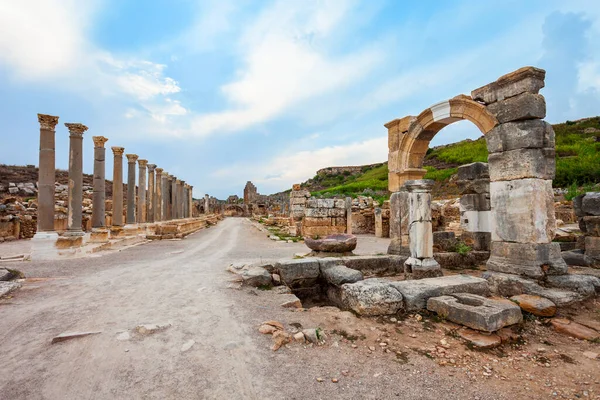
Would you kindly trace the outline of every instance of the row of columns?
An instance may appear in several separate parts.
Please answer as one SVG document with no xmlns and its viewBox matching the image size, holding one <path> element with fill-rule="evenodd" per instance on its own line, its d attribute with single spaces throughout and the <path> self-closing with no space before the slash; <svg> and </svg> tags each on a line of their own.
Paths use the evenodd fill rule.
<svg viewBox="0 0 600 400">
<path fill-rule="evenodd" d="M 148 223 L 192 217 L 192 195 L 193 187 L 181 180 L 134 154 L 127 154 L 127 169 L 126 220 L 123 222 L 123 147 L 112 147 L 113 157 L 113 210 L 111 231 L 117 236 L 124 227 L 140 223 Z M 55 130 L 59 117 L 41 114 L 37 114 L 40 125 L 40 142 L 37 240 L 59 239 L 54 231 L 55 175 Z M 66 123 L 70 136 L 67 232 L 60 239 L 68 242 L 64 247 L 81 246 L 83 234 L 82 224 L 83 182 L 83 134 L 89 128 L 79 123 Z M 105 174 L 106 154 L 105 143 L 109 140 L 102 136 L 93 136 L 94 148 L 94 171 L 93 180 L 92 241 L 108 241 L 108 230 L 106 226 L 105 190 L 106 186 Z M 137 204 L 136 201 L 136 161 L 138 170 Z"/>
</svg>

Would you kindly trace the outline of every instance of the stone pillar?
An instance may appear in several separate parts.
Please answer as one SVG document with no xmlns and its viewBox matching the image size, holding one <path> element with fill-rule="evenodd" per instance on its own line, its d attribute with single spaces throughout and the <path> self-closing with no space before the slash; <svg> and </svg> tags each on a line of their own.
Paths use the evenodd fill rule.
<svg viewBox="0 0 600 400">
<path fill-rule="evenodd" d="M 162 191 L 164 183 L 162 174 L 163 170 L 162 168 L 155 168 L 156 176 L 154 200 L 154 221 L 159 223 L 162 219 Z"/>
<path fill-rule="evenodd" d="M 185 184 L 185 181 L 181 180 L 180 179 L 178 190 L 178 200 L 180 204 L 179 207 L 179 217 L 181 218 L 185 218 L 186 206 Z"/>
<path fill-rule="evenodd" d="M 209 214 L 210 212 L 210 206 L 209 195 L 207 194 L 205 194 L 204 201 L 204 212 L 205 214 Z"/>
<path fill-rule="evenodd" d="M 123 159 L 124 147 L 111 147 L 114 156 L 113 161 L 113 184 L 112 197 L 113 201 L 112 206 L 112 220 L 111 235 L 117 237 L 122 233 L 123 221 Z"/>
<path fill-rule="evenodd" d="M 171 215 L 172 219 L 177 219 L 178 217 L 177 210 L 178 212 L 177 201 L 177 185 L 179 180 L 175 177 L 173 176 L 171 183 Z"/>
<path fill-rule="evenodd" d="M 166 220 L 171 220 L 173 219 L 172 210 L 172 203 L 173 195 L 172 190 L 173 180 L 173 176 L 169 174 L 166 177 L 166 183 L 164 195 L 165 200 L 166 212 Z"/>
<path fill-rule="evenodd" d="M 40 142 L 38 182 L 38 210 L 37 231 L 32 240 L 32 252 L 31 256 L 32 260 L 39 260 L 56 257 L 57 253 L 54 245 L 59 235 L 54 231 L 55 181 L 55 127 L 58 122 L 59 117 L 50 115 L 38 114 L 38 121 L 40 124 Z"/>
<path fill-rule="evenodd" d="M 88 129 L 85 125 L 78 123 L 64 123 L 70 132 L 69 170 L 68 197 L 68 207 L 67 232 L 57 242 L 57 248 L 62 248 L 79 247 L 83 244 L 82 215 L 83 191 L 83 134 Z"/>
<path fill-rule="evenodd" d="M 146 191 L 146 179 L 147 165 L 148 161 L 144 159 L 138 159 L 139 172 L 138 191 L 138 196 L 137 219 L 138 223 L 147 223 L 147 214 Z"/>
<path fill-rule="evenodd" d="M 135 154 L 126 154 L 128 161 L 128 171 L 127 194 L 127 204 L 126 221 L 127 225 L 132 225 L 136 223 L 135 204 L 136 196 L 135 192 L 136 180 L 135 173 L 136 175 L 136 162 L 139 156 Z"/>
<path fill-rule="evenodd" d="M 170 219 L 169 209 L 170 193 L 170 185 L 169 180 L 170 176 L 167 172 L 163 172 L 163 186 L 162 191 L 163 203 L 162 216 L 162 220 L 165 221 Z"/>
<path fill-rule="evenodd" d="M 382 210 L 379 206 L 374 209 L 374 215 L 375 233 L 375 237 L 380 238 L 384 237 L 383 236 L 383 221 Z"/>
<path fill-rule="evenodd" d="M 433 258 L 433 239 L 431 213 L 431 196 L 430 192 L 434 182 L 433 180 L 412 180 L 405 182 L 405 186 L 408 192 L 409 215 L 410 256 L 405 263 L 405 274 L 414 279 L 418 279 L 442 276 L 441 268 L 437 261 Z"/>
<path fill-rule="evenodd" d="M 156 164 L 148 164 L 148 180 L 147 203 L 147 222 L 154 222 L 155 220 L 155 172 Z"/>
<path fill-rule="evenodd" d="M 90 242 L 95 242 L 100 243 L 108 241 L 108 231 L 106 228 L 106 211 L 105 200 L 106 196 L 105 183 L 105 155 L 106 151 L 104 144 L 108 139 L 102 136 L 93 136 L 94 148 L 94 164 L 93 187 L 92 231 L 90 237 Z"/>
<path fill-rule="evenodd" d="M 347 224 L 346 231 L 347 234 L 352 234 L 352 199 L 351 197 L 347 197 L 345 198 L 346 216 L 346 220 Z"/>
<path fill-rule="evenodd" d="M 490 223 L 491 213 L 489 186 L 490 188 L 488 163 L 477 162 L 471 164 L 463 165 L 458 168 L 458 176 L 457 185 L 461 193 L 460 204 L 460 219 L 461 227 L 464 231 L 461 239 L 474 250 L 479 251 L 489 251 L 491 239 L 491 227 Z"/>
<path fill-rule="evenodd" d="M 552 242 L 556 227 L 552 181 L 555 174 L 555 135 L 551 125 L 542 120 L 546 114 L 545 98 L 537 92 L 544 87 L 545 71 L 534 67 L 525 67 L 501 77 L 496 81 L 471 92 L 472 99 L 484 104 L 487 111 L 497 119 L 498 124 L 485 135 L 489 155 L 488 159 L 490 180 L 491 232 L 491 253 L 487 265 L 487 271 L 516 274 L 538 279 L 567 273 L 567 266 L 560 254 L 560 244 Z"/>
<path fill-rule="evenodd" d="M 193 187 L 192 185 L 188 185 L 188 202 L 189 206 L 188 215 L 189 218 L 193 218 L 194 217 L 194 213 L 193 196 Z"/>
<path fill-rule="evenodd" d="M 390 235 L 391 241 L 388 250 L 388 254 L 401 255 L 410 255 L 409 245 L 408 224 L 408 219 L 409 215 L 408 210 L 408 193 L 403 185 L 400 191 L 393 193 L 390 198 Z"/>
</svg>

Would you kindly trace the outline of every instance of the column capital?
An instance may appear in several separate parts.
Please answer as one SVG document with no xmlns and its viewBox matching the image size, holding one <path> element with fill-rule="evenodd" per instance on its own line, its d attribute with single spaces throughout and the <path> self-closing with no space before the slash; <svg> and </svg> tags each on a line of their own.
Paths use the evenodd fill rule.
<svg viewBox="0 0 600 400">
<path fill-rule="evenodd" d="M 115 146 L 111 147 L 112 150 L 114 154 L 115 155 L 122 156 L 124 152 L 124 147 L 118 147 Z"/>
<path fill-rule="evenodd" d="M 103 136 L 93 136 L 92 139 L 94 143 L 94 147 L 104 147 L 105 142 L 109 139 Z"/>
<path fill-rule="evenodd" d="M 126 154 L 126 156 L 128 160 L 129 163 L 135 163 L 139 156 L 136 154 Z"/>
<path fill-rule="evenodd" d="M 55 131 L 55 126 L 57 125 L 59 117 L 57 116 L 48 115 L 44 114 L 39 114 L 38 112 L 38 120 L 40 124 L 41 129 Z"/>
<path fill-rule="evenodd" d="M 142 168 L 146 168 L 147 166 L 148 160 L 144 159 L 139 159 L 138 162 L 139 167 Z"/>
<path fill-rule="evenodd" d="M 148 169 L 149 174 L 150 173 L 154 172 L 156 168 L 156 164 L 149 164 L 147 165 Z"/>
<path fill-rule="evenodd" d="M 181 184 L 182 181 L 181 180 L 176 178 L 175 181 L 176 179 L 176 184 L 179 184 L 177 185 Z"/>
<path fill-rule="evenodd" d="M 68 129 L 70 134 L 70 137 L 78 138 L 82 138 L 83 137 L 83 133 L 88 130 L 88 127 L 80 123 L 65 123 L 65 125 Z"/>
<path fill-rule="evenodd" d="M 163 169 L 159 167 L 158 166 L 155 170 L 156 174 L 158 175 L 162 175 L 163 171 Z"/>
<path fill-rule="evenodd" d="M 174 176 L 167 173 L 166 176 L 169 181 L 172 181 L 174 178 Z"/>
</svg>

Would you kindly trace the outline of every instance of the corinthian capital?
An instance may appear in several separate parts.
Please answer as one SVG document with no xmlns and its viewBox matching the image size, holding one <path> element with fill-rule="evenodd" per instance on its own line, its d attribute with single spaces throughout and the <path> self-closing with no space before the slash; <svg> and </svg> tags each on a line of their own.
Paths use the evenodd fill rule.
<svg viewBox="0 0 600 400">
<path fill-rule="evenodd" d="M 80 123 L 65 123 L 65 125 L 68 129 L 70 133 L 70 136 L 73 137 L 82 138 L 84 132 L 88 130 L 88 127 Z"/>
<path fill-rule="evenodd" d="M 94 147 L 104 147 L 105 142 L 108 141 L 108 138 L 101 136 L 93 136 L 92 139 L 94 143 Z"/>
<path fill-rule="evenodd" d="M 156 164 L 149 164 L 147 165 L 148 169 L 149 174 L 150 173 L 154 172 L 156 168 Z"/>
<path fill-rule="evenodd" d="M 126 154 L 127 160 L 128 158 L 128 163 L 135 163 L 137 160 L 139 156 L 136 154 Z"/>
<path fill-rule="evenodd" d="M 41 129 L 53 131 L 55 131 L 55 126 L 57 125 L 59 117 L 58 116 L 54 116 L 42 114 L 37 114 Z"/>
<path fill-rule="evenodd" d="M 143 159 L 139 159 L 138 162 L 139 167 L 142 168 L 146 168 L 148 161 L 149 160 Z"/>
<path fill-rule="evenodd" d="M 124 152 L 124 147 L 111 147 L 112 150 L 114 155 L 118 156 L 122 156 Z"/>
</svg>

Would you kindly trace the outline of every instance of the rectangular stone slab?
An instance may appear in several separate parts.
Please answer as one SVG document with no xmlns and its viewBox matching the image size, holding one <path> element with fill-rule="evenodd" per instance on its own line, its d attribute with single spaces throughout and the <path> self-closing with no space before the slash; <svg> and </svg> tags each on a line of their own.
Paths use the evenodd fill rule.
<svg viewBox="0 0 600 400">
<path fill-rule="evenodd" d="M 311 258 L 305 258 L 307 259 L 287 260 L 283 260 L 275 264 L 274 268 L 279 274 L 283 283 L 292 288 L 313 286 L 315 284 L 320 274 L 319 259 Z"/>
<path fill-rule="evenodd" d="M 389 283 L 403 295 L 406 311 L 414 311 L 426 308 L 427 300 L 432 297 L 436 297 L 458 293 L 471 293 L 486 296 L 490 293 L 487 281 L 484 279 L 460 274 L 462 275 L 456 275 L 407 281 L 391 282 Z"/>
<path fill-rule="evenodd" d="M 481 296 L 465 293 L 459 293 L 449 296 L 443 296 L 430 298 L 427 303 L 427 309 L 453 322 L 481 331 L 494 332 L 506 326 L 516 324 L 522 322 L 522 314 L 519 306 L 508 301 L 501 301 L 489 299 Z"/>
</svg>

